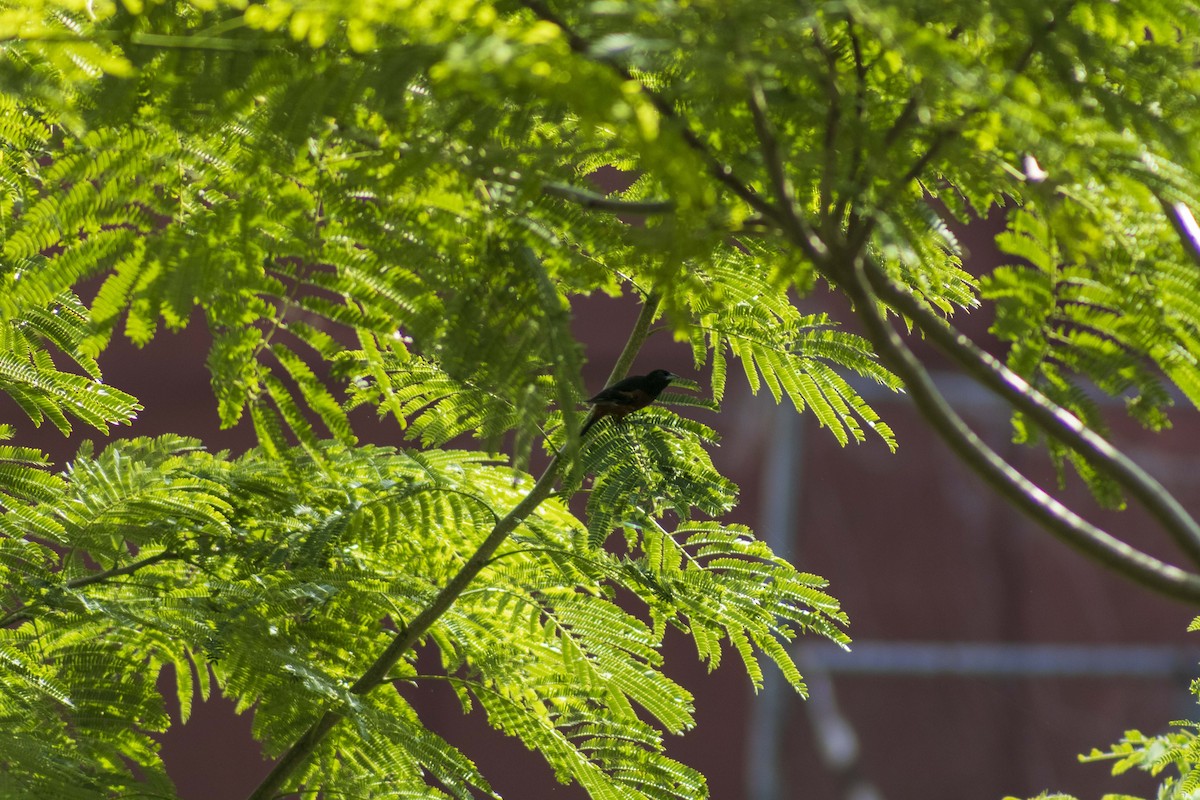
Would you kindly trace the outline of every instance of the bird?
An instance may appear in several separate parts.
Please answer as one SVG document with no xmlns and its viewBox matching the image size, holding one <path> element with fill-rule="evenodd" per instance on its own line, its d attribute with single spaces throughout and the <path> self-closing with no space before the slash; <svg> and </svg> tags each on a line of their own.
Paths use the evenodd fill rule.
<svg viewBox="0 0 1200 800">
<path fill-rule="evenodd" d="M 586 402 L 594 406 L 591 414 L 580 431 L 580 437 L 584 436 L 593 425 L 603 417 L 610 416 L 621 418 L 654 402 L 665 388 L 679 376 L 663 369 L 657 369 L 647 374 L 626 378 L 605 388 Z"/>
</svg>

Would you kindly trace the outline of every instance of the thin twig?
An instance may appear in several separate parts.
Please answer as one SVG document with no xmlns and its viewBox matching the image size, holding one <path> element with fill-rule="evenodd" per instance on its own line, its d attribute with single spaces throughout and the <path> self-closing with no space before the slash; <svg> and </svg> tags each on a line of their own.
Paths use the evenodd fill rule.
<svg viewBox="0 0 1200 800">
<path fill-rule="evenodd" d="M 824 41 L 820 31 L 814 27 L 813 36 L 816 48 L 826 62 L 827 72 L 825 87 L 827 99 L 827 109 L 823 145 L 824 150 L 822 172 L 819 185 L 819 208 L 821 217 L 826 219 L 834 203 L 832 195 L 838 155 L 838 139 L 841 127 L 841 94 L 838 85 L 838 77 L 839 71 L 837 57 Z M 834 220 L 836 230 L 838 221 Z M 831 232 L 826 230 L 827 235 Z"/>
<path fill-rule="evenodd" d="M 75 578 L 67 581 L 61 587 L 65 589 L 75 589 L 104 582 L 113 578 L 131 574 L 145 567 L 166 560 L 178 557 L 174 552 L 168 550 L 122 566 Z M 23 607 L 12 612 L 0 619 L 0 629 L 14 623 L 30 619 L 38 603 L 36 598 L 28 604 Z"/>
<path fill-rule="evenodd" d="M 71 589 L 78 588 L 106 581 L 111 578 L 131 574 L 147 566 L 166 560 L 178 557 L 174 552 L 166 550 L 159 553 L 131 563 L 121 567 L 115 567 L 101 572 L 72 579 L 66 582 L 65 587 Z"/>
<path fill-rule="evenodd" d="M 675 204 L 669 200 L 653 200 L 631 201 L 609 198 L 597 193 L 565 184 L 549 183 L 542 186 L 542 194 L 564 199 L 585 208 L 622 214 L 645 215 L 667 214 L 674 210 Z"/>
<path fill-rule="evenodd" d="M 201 34 L 187 35 L 179 35 L 159 34 L 136 31 L 129 36 L 129 44 L 133 46 L 158 49 L 175 50 L 202 50 L 226 52 L 266 52 L 288 42 L 286 38 L 265 38 L 261 40 L 228 38 Z"/>
<path fill-rule="evenodd" d="M 863 133 L 865 128 L 867 68 L 864 61 L 861 41 L 856 31 L 853 16 L 847 15 L 846 23 L 854 60 L 855 82 L 854 110 L 855 120 L 852 132 L 853 137 L 847 179 L 850 186 L 857 186 L 861 178 L 863 150 Z M 832 215 L 839 224 L 843 222 L 852 192 L 843 192 Z"/>
<path fill-rule="evenodd" d="M 765 96 L 761 85 L 754 73 L 748 73 L 747 80 L 749 93 L 748 103 L 752 114 L 764 161 L 776 199 L 776 205 L 771 205 L 772 212 L 771 217 L 791 230 L 794 235 L 793 240 L 816 265 L 824 261 L 829 248 L 797 210 L 793 189 L 784 167 L 782 155 L 768 113 Z"/>
</svg>

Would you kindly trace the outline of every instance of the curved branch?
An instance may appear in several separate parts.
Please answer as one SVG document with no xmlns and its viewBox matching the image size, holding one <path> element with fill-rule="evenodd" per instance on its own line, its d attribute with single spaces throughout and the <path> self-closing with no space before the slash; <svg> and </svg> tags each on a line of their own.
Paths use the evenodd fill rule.
<svg viewBox="0 0 1200 800">
<path fill-rule="evenodd" d="M 491 560 L 495 552 L 508 537 L 552 492 L 560 471 L 558 466 L 565 448 L 556 453 L 534 485 L 520 502 L 498 520 L 493 529 L 459 570 L 422 610 L 399 630 L 394 639 L 349 689 L 352 694 L 364 696 L 388 680 L 387 676 L 395 665 L 428 631 L 453 604 Z M 281 757 L 260 784 L 249 796 L 249 800 L 273 800 L 288 779 L 312 754 L 323 739 L 346 716 L 342 711 L 330 709 L 325 712 Z M 635 326 L 613 370 L 610 383 L 624 376 L 646 338 L 659 305 L 657 296 L 647 297 Z"/>
<path fill-rule="evenodd" d="M 1188 601 L 1200 600 L 1200 577 L 1161 562 L 1092 525 L 1035 485 L 976 437 L 939 393 L 921 364 L 883 317 L 877 305 L 881 299 L 914 321 L 917 326 L 965 367 L 972 376 L 1028 415 L 1049 434 L 1077 450 L 1141 501 L 1194 561 L 1200 565 L 1200 528 L 1168 491 L 1130 459 L 961 334 L 956 333 L 911 294 L 889 280 L 878 264 L 855 252 L 822 254 L 810 250 L 810 227 L 796 208 L 767 119 L 761 92 L 751 87 L 751 106 L 772 181 L 785 234 L 812 258 L 819 271 L 846 291 L 867 328 L 869 339 L 905 384 L 923 416 L 964 461 L 1000 493 L 1067 543 L 1132 579 L 1166 595 Z"/>
<path fill-rule="evenodd" d="M 1168 597 L 1192 603 L 1200 602 L 1200 575 L 1190 573 L 1145 554 L 1088 522 L 1045 492 L 997 454 L 966 425 L 937 390 L 925 369 L 882 315 L 868 276 L 872 273 L 859 258 L 851 284 L 843 286 L 852 297 L 858 314 L 867 328 L 868 336 L 904 382 L 920 413 L 957 455 L 999 493 L 1065 542 L 1124 576 Z"/>
<path fill-rule="evenodd" d="M 980 348 L 966 336 L 956 331 L 944 320 L 921 303 L 915 295 L 890 280 L 876 262 L 866 262 L 862 268 L 865 277 L 875 295 L 910 320 L 941 349 L 963 367 L 971 376 L 1032 419 L 1044 432 L 1083 455 L 1098 469 L 1113 479 L 1151 513 L 1193 563 L 1200 565 L 1200 525 L 1162 485 L 1131 459 L 1098 434 L 1088 428 L 1077 418 L 1059 406 L 998 360 Z"/>
</svg>

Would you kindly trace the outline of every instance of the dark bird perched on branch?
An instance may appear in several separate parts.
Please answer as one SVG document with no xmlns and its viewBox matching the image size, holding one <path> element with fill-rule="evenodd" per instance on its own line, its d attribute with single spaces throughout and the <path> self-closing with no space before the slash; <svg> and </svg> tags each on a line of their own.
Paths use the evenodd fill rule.
<svg viewBox="0 0 1200 800">
<path fill-rule="evenodd" d="M 591 414 L 580 431 L 580 437 L 584 436 L 597 421 L 606 416 L 613 416 L 619 419 L 652 403 L 669 384 L 673 380 L 679 377 L 666 370 L 658 369 L 646 375 L 628 377 L 606 388 L 587 401 L 593 408 Z"/>
</svg>

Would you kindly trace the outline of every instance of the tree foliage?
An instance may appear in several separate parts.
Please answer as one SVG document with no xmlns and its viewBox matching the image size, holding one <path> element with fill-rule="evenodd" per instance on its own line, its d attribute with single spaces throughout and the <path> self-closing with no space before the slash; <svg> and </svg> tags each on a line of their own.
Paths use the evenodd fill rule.
<svg viewBox="0 0 1200 800">
<path fill-rule="evenodd" d="M 1069 464 L 1105 503 L 1142 502 L 1200 569 L 1200 526 L 1152 478 L 1108 444 L 1095 390 L 1123 398 L 1133 419 L 1160 430 L 1176 397 L 1200 402 L 1200 233 L 1189 209 L 1197 206 L 1197 6 L 1164 0 L 946 3 L 416 0 L 386 4 L 347 0 L 25 0 L 0 4 L 0 385 L 34 424 L 109 426 L 135 422 L 138 401 L 103 382 L 96 361 L 116 334 L 143 345 L 162 330 L 204 324 L 213 339 L 207 366 L 221 423 L 252 425 L 259 444 L 246 454 L 211 453 L 186 438 L 130 439 L 80 454 L 58 473 L 36 449 L 0 448 L 0 570 L 3 574 L 0 783 L 9 797 L 172 794 L 153 736 L 169 724 L 154 678 L 170 667 L 183 715 L 214 690 L 234 698 L 278 765 L 255 794 L 488 797 L 493 791 L 469 758 L 425 727 L 405 696 L 409 682 L 440 681 L 597 798 L 702 797 L 704 778 L 663 754 L 662 736 L 692 727 L 691 695 L 664 673 L 660 647 L 668 629 L 681 629 L 712 668 L 731 650 L 757 686 L 764 656 L 804 691 L 786 645 L 801 632 L 846 642 L 845 617 L 818 577 L 796 571 L 743 528 L 722 523 L 738 492 L 708 459 L 715 432 L 679 412 L 718 405 L 733 374 L 808 412 L 840 442 L 897 441 L 860 392 L 866 381 L 908 391 L 938 433 L 986 480 L 1071 545 L 1160 592 L 1200 601 L 1200 575 L 1149 557 L 1087 522 L 989 451 L 950 410 L 894 325 L 900 320 L 1013 405 L 1015 438 L 1045 444 L 1064 477 Z M 580 442 L 583 352 L 571 329 L 570 299 L 595 292 L 639 297 L 644 309 L 613 377 L 621 377 L 656 319 L 691 346 L 696 367 L 712 377 L 704 396 L 677 394 Z M 950 228 L 998 205 L 1009 209 L 1005 267 L 976 278 Z M 954 314 L 991 303 L 1005 364 L 950 327 Z M 354 423 L 363 408 L 394 420 L 412 444 L 402 451 L 359 443 Z M 817 309 L 819 285 L 848 297 L 861 334 Z M 599 195 L 587 177 L 603 167 L 624 171 L 632 183 L 612 195 Z M 436 674 L 418 674 L 419 645 L 441 655 Z M 540 479 L 527 473 L 538 447 L 551 458 Z M 573 515 L 565 500 L 586 488 L 586 513 Z M 450 449 L 468 435 L 480 450 Z"/>
</svg>

